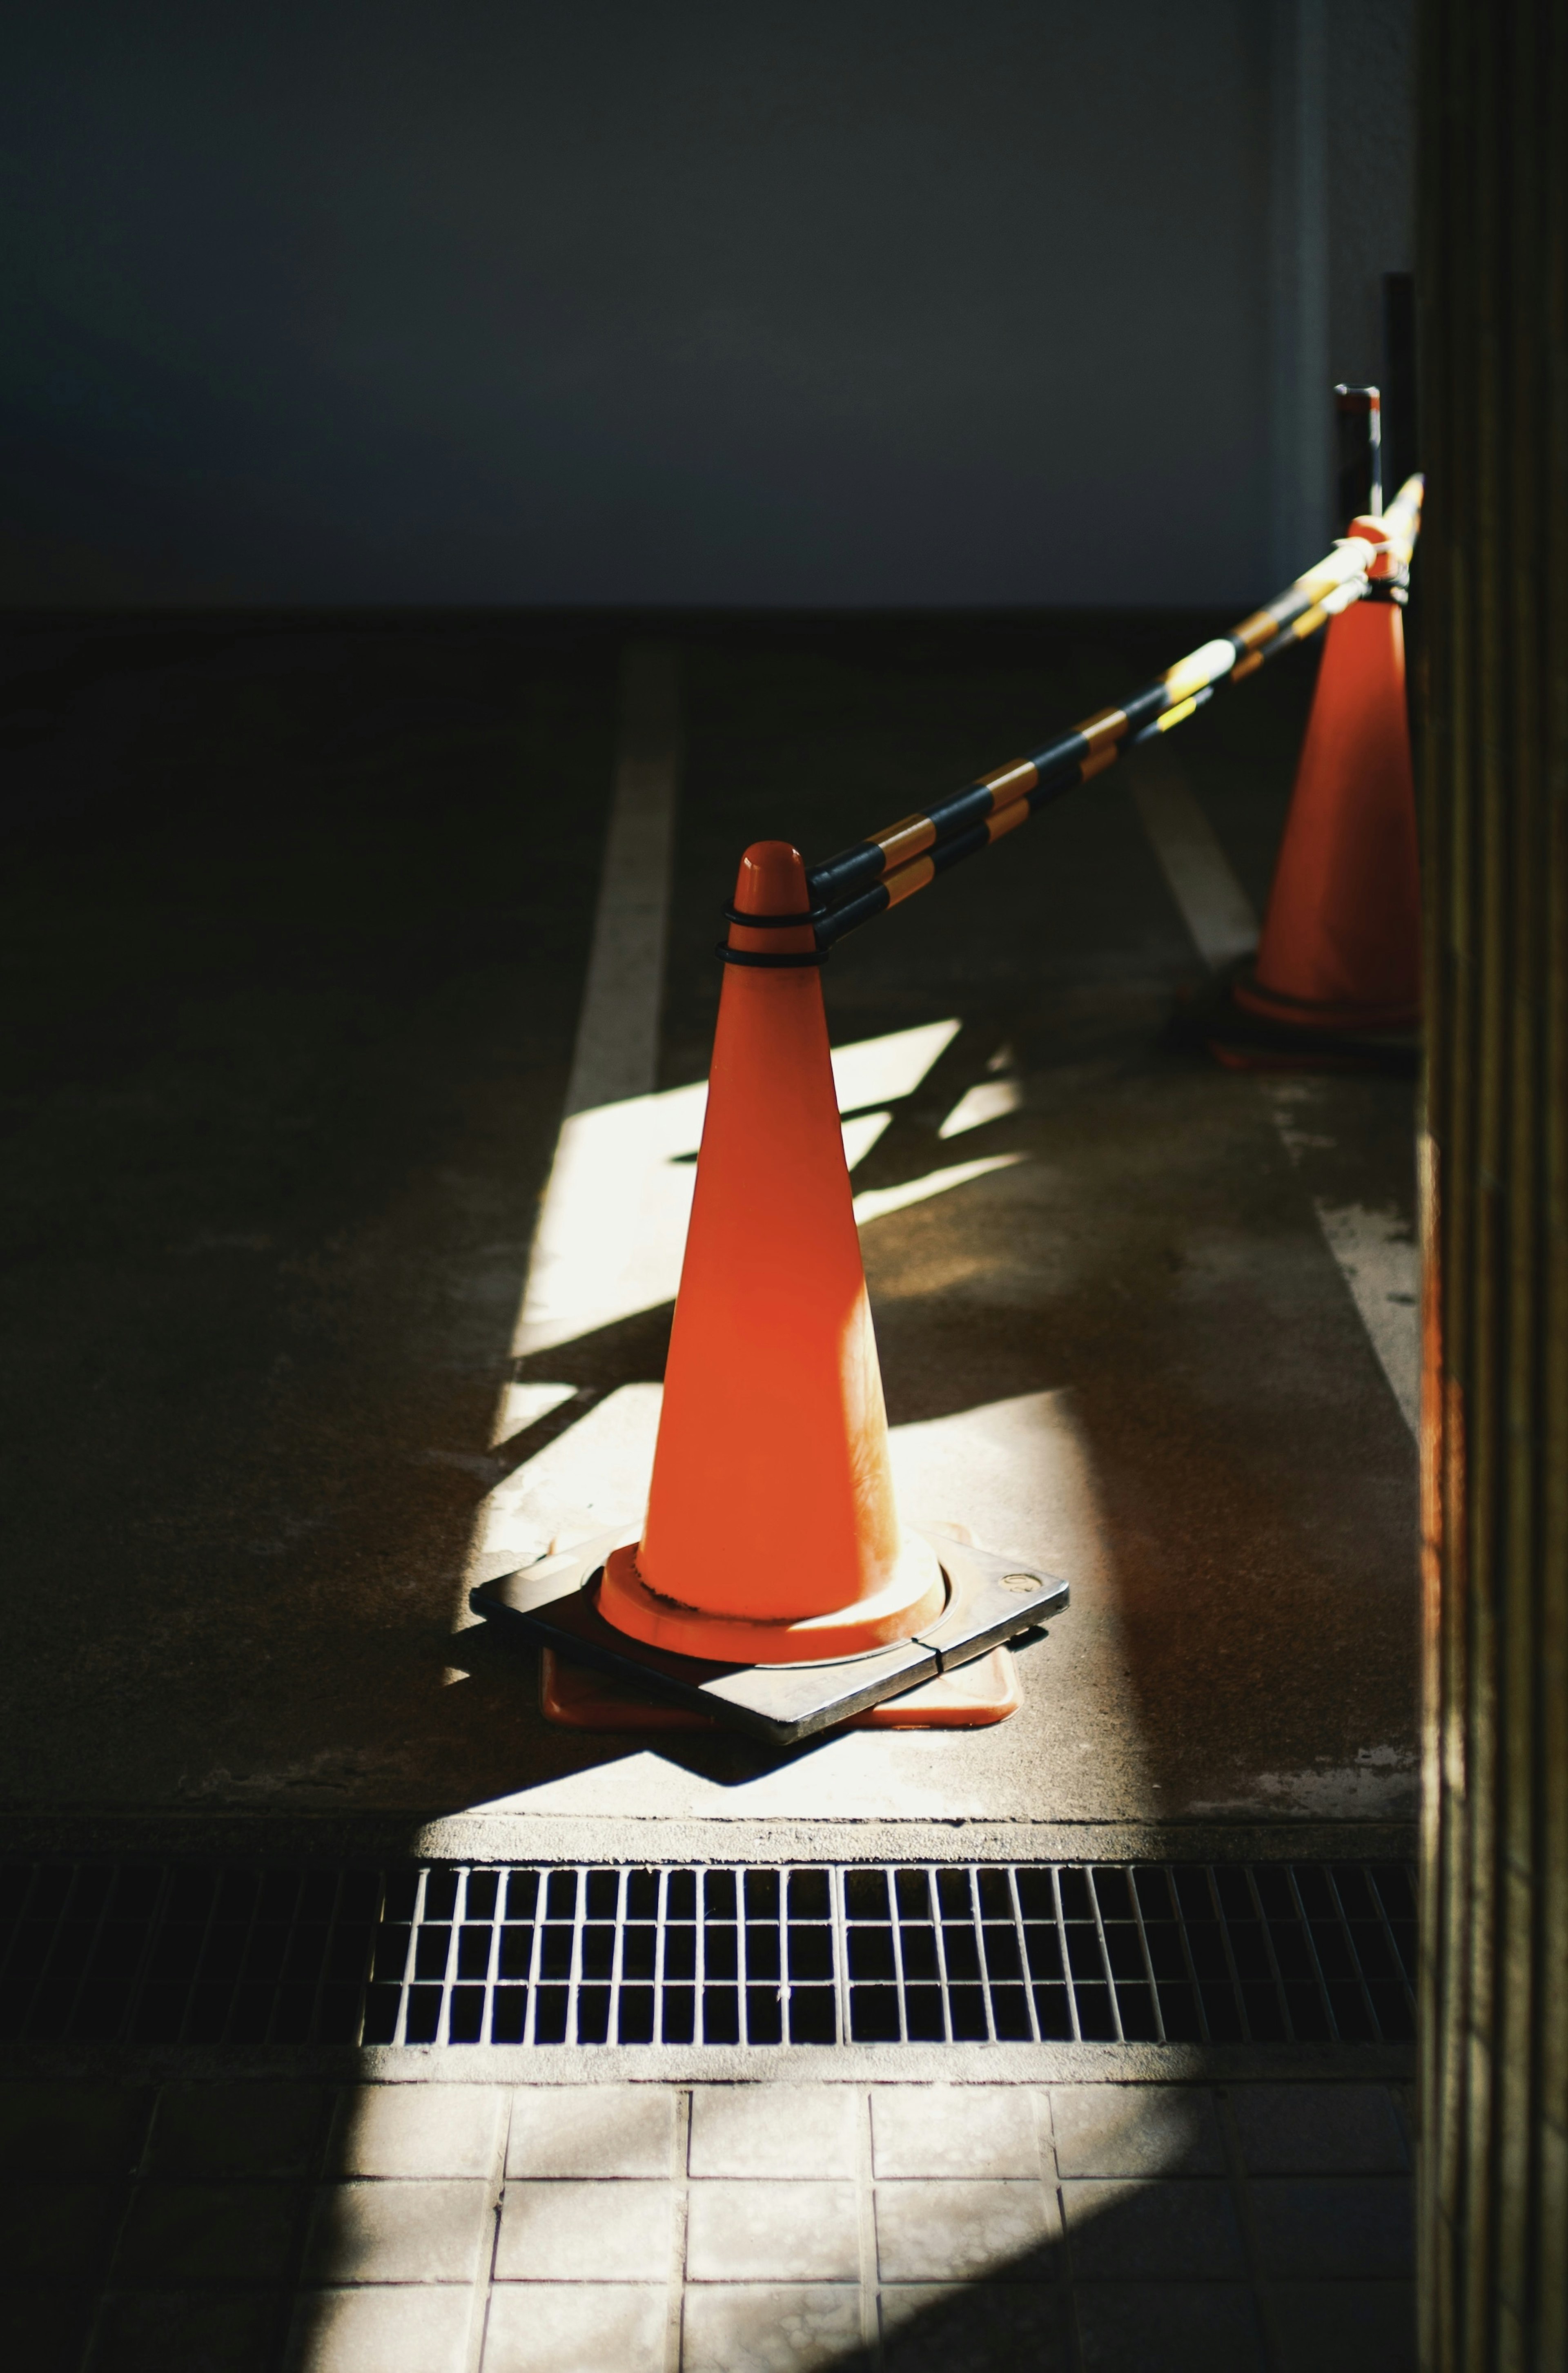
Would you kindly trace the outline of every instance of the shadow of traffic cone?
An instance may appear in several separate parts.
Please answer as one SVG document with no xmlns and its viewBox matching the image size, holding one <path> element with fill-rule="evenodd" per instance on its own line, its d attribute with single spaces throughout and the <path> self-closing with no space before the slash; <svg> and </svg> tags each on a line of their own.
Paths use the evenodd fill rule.
<svg viewBox="0 0 1568 2373">
<path fill-rule="evenodd" d="M 1230 979 L 1224 1015 L 1205 1032 L 1211 1052 L 1230 1067 L 1254 1070 L 1410 1068 L 1421 1008 L 1420 879 L 1413 784 L 1406 698 L 1402 614 L 1375 565 L 1369 593 L 1330 621 L 1258 953 Z M 1381 520 L 1354 520 L 1351 532 L 1378 544 L 1388 540 Z"/>
<path fill-rule="evenodd" d="M 640 1641 L 690 1655 L 759 1663 L 818 1661 L 909 1638 L 941 1609 L 945 1595 L 938 1560 L 927 1541 L 902 1533 L 894 1502 L 882 1388 L 841 1129 L 803 862 L 793 847 L 772 841 L 748 850 L 738 880 L 691 1217 L 671 1338 L 646 1523 L 641 1543 L 609 1558 L 598 1605 L 606 1620 Z M 745 928 L 744 915 L 803 918 L 799 925 Z"/>
<path fill-rule="evenodd" d="M 1002 1646 L 1066 1605 L 1068 1586 L 1020 1560 L 981 1548 L 958 1526 L 906 1531 L 895 1507 L 884 1403 L 832 1073 L 803 861 L 790 845 L 758 843 L 743 859 L 730 923 L 708 1102 L 645 1526 L 639 1541 L 619 1533 L 553 1554 L 470 1592 L 473 1611 L 542 1649 L 541 1703 L 549 1719 L 581 1729 L 676 1728 L 666 1710 L 647 1717 L 647 1693 L 703 1723 L 717 1720 L 781 1748 L 842 1725 L 969 1727 L 1003 1720 L 1020 1701 Z"/>
</svg>

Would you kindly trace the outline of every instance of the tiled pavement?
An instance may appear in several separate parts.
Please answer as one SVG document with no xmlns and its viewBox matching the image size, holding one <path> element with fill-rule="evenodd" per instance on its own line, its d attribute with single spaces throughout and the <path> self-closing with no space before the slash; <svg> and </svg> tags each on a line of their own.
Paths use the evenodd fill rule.
<svg viewBox="0 0 1568 2373">
<path fill-rule="evenodd" d="M 1413 2363 L 1407 2108 L 1399 2088 L 1348 2081 L 1202 2085 L 660 2084 L 377 2084 L 346 2087 L 249 2080 L 137 2086 L 14 2084 L 0 2089 L 8 2364 L 38 2373 L 796 2373 L 801 2368 L 1074 2368 L 1074 2373 L 1397 2372 Z"/>
</svg>

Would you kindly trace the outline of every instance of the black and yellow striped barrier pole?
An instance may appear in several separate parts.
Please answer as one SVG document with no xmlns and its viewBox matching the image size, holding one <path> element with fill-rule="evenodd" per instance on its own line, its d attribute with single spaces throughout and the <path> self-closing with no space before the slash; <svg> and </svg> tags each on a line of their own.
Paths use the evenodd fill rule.
<svg viewBox="0 0 1568 2373">
<path fill-rule="evenodd" d="M 1340 540 L 1326 557 L 1226 636 L 1203 644 L 1119 706 L 1095 713 L 1032 755 L 1015 761 L 807 871 L 812 919 L 819 951 L 923 888 L 939 874 L 1014 831 L 1041 806 L 1109 768 L 1125 748 L 1151 740 L 1186 720 L 1225 683 L 1238 683 L 1276 655 L 1311 637 L 1333 615 L 1365 596 L 1375 583 L 1400 598 L 1418 534 L 1423 482 L 1419 473 L 1408 480 L 1379 521 L 1389 540 L 1380 545 L 1354 534 Z"/>
</svg>

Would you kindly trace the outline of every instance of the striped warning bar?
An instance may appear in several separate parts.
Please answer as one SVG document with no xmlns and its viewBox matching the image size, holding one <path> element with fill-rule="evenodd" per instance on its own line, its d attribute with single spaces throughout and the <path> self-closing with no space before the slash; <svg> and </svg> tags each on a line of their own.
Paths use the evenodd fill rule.
<svg viewBox="0 0 1568 2373">
<path fill-rule="evenodd" d="M 938 874 L 1016 829 L 1039 808 L 1110 767 L 1122 751 L 1183 723 L 1226 682 L 1237 682 L 1319 629 L 1335 613 L 1365 596 L 1374 583 L 1400 581 L 1407 574 L 1419 529 L 1423 480 L 1416 474 L 1377 522 L 1385 542 L 1353 533 L 1271 602 L 1241 622 L 1229 635 L 1208 641 L 1117 707 L 1098 711 L 1028 757 L 1018 759 L 808 870 L 807 880 L 819 946 L 823 948 L 926 886 Z"/>
</svg>

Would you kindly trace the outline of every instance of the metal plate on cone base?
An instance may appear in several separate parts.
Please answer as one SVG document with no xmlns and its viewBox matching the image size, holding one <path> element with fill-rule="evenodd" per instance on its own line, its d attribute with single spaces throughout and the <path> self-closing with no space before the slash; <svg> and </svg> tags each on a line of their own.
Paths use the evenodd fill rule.
<svg viewBox="0 0 1568 2373">
<path fill-rule="evenodd" d="M 943 1616 L 908 1642 L 830 1663 L 751 1666 L 709 1663 L 644 1645 L 607 1623 L 597 1609 L 597 1587 L 605 1557 L 626 1537 L 618 1534 L 588 1542 L 517 1573 L 481 1584 L 469 1595 L 471 1609 L 507 1632 L 686 1704 L 777 1747 L 794 1746 L 1046 1621 L 1068 1604 L 1068 1584 L 1019 1559 L 930 1534 L 948 1585 L 948 1603 Z"/>
</svg>

